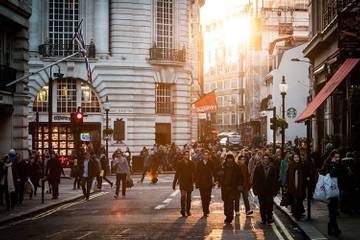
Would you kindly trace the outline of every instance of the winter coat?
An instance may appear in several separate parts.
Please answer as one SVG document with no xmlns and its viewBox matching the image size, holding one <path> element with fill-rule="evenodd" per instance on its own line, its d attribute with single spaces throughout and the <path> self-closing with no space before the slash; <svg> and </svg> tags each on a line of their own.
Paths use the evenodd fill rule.
<svg viewBox="0 0 360 240">
<path fill-rule="evenodd" d="M 47 162 L 46 172 L 47 178 L 50 184 L 59 184 L 60 182 L 60 178 L 61 174 L 63 171 L 60 161 L 58 157 L 54 157 L 56 158 L 50 158 Z"/>
<path fill-rule="evenodd" d="M 197 187 L 202 188 L 212 188 L 214 179 L 214 165 L 212 161 L 208 160 L 206 164 L 202 161 L 200 161 L 197 163 L 196 172 L 196 183 Z"/>
<path fill-rule="evenodd" d="M 240 189 L 240 186 L 244 185 L 243 184 L 243 179 L 240 168 L 235 162 L 225 162 L 221 171 L 220 169 L 220 177 L 219 175 L 221 186 L 221 192 L 222 200 L 226 199 L 227 198 L 235 198 L 236 194 Z"/>
<path fill-rule="evenodd" d="M 250 189 L 250 175 L 248 170 L 248 166 L 247 168 L 246 164 L 241 164 L 243 165 L 239 165 L 239 166 L 241 173 L 241 174 L 243 178 L 243 189 L 247 191 Z"/>
<path fill-rule="evenodd" d="M 287 172 L 288 162 L 289 164 L 288 156 L 286 156 L 281 162 L 280 166 L 279 175 L 279 179 L 281 186 L 285 186 L 287 182 Z"/>
<path fill-rule="evenodd" d="M 292 197 L 299 198 L 305 198 L 305 181 L 306 181 L 305 177 L 304 166 L 301 162 L 297 163 L 294 162 L 289 164 L 288 170 L 287 181 L 287 193 L 289 193 Z"/>
<path fill-rule="evenodd" d="M 42 167 L 40 162 L 38 161 L 34 161 L 36 162 L 30 163 L 29 168 L 29 175 L 30 179 L 34 186 L 39 186 L 39 181 L 41 177 L 42 173 Z"/>
<path fill-rule="evenodd" d="M 25 182 L 29 176 L 29 164 L 28 162 L 24 160 L 19 160 L 21 161 L 18 161 L 16 165 L 18 173 L 18 177 L 20 178 L 22 182 Z"/>
<path fill-rule="evenodd" d="M 88 177 L 90 178 L 97 177 L 99 173 L 100 169 L 99 164 L 96 160 L 97 159 L 91 158 L 88 163 Z M 81 160 L 79 163 L 79 176 L 82 177 L 83 177 L 84 171 L 84 161 L 86 160 Z"/>
<path fill-rule="evenodd" d="M 275 196 L 278 191 L 278 182 L 275 169 L 274 168 L 270 163 L 269 168 L 269 172 L 267 178 L 265 175 L 264 166 L 260 163 L 255 169 L 253 181 L 253 190 L 255 195 L 263 196 L 267 196 L 272 195 L 270 196 Z"/>
<path fill-rule="evenodd" d="M 115 158 L 114 162 L 115 170 L 116 174 L 130 174 L 130 171 L 128 163 L 125 157 L 118 157 L 120 158 Z"/>
<path fill-rule="evenodd" d="M 180 186 L 180 190 L 189 191 L 193 191 L 193 186 L 195 178 L 195 167 L 193 162 L 189 161 L 186 164 L 184 161 L 180 161 L 182 162 L 179 162 L 176 168 L 176 171 L 173 182 L 173 185 L 174 189 L 176 185 L 178 182 Z"/>
<path fill-rule="evenodd" d="M 15 163 L 11 162 L 7 163 L 4 163 L 4 174 L 2 178 L 1 180 L 0 178 L 0 184 L 3 185 L 8 193 L 14 192 L 16 191 L 16 187 L 18 176 L 17 167 L 16 169 Z M 8 178 L 8 175 L 10 170 L 11 170 L 12 176 L 12 178 Z"/>
</svg>

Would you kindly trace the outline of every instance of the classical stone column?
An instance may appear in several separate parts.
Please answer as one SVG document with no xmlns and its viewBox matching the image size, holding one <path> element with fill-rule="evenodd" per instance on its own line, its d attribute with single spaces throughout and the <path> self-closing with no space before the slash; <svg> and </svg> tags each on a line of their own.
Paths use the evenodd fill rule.
<svg viewBox="0 0 360 240">
<path fill-rule="evenodd" d="M 42 43 L 42 29 L 41 29 L 43 25 L 41 21 L 42 12 L 42 0 L 32 0 L 32 14 L 29 20 L 30 25 L 29 30 L 29 50 L 30 55 L 31 55 L 38 52 L 38 48 Z"/>
<path fill-rule="evenodd" d="M 95 2 L 94 13 L 94 39 L 96 50 L 96 55 L 101 58 L 106 57 L 109 53 L 109 0 L 97 0 L 93 2 Z"/>
</svg>

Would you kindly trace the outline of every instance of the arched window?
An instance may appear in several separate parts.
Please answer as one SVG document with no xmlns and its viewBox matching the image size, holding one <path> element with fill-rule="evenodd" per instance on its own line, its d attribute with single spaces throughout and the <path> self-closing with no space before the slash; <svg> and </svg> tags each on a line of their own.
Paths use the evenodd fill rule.
<svg viewBox="0 0 360 240">
<path fill-rule="evenodd" d="M 53 99 L 54 103 L 56 101 L 56 109 L 54 104 L 54 112 L 63 113 L 68 113 L 75 112 L 78 106 L 81 106 L 83 112 L 101 112 L 99 100 L 95 92 L 88 83 L 84 81 L 80 81 L 74 78 L 66 78 L 55 82 L 53 92 L 55 93 Z M 44 112 L 48 112 L 48 93 L 49 91 L 48 86 L 44 86 L 38 93 L 34 100 L 33 107 L 33 111 Z"/>
<path fill-rule="evenodd" d="M 33 111 L 36 112 L 47 112 L 48 108 L 48 86 L 44 86 L 39 92 L 35 98 L 33 105 Z"/>
<path fill-rule="evenodd" d="M 100 112 L 100 105 L 97 97 L 95 93 L 90 87 L 89 85 L 84 82 L 81 82 L 81 107 L 83 112 Z"/>
<path fill-rule="evenodd" d="M 76 95 L 77 90 L 76 83 L 76 79 L 64 79 L 62 80 L 57 82 L 57 112 L 65 113 L 68 112 L 74 112 L 76 111 L 77 103 Z"/>
</svg>

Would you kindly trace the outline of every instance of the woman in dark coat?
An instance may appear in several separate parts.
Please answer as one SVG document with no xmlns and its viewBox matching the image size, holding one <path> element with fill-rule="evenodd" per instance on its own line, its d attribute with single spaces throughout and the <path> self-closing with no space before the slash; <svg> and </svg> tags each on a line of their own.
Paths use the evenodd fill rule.
<svg viewBox="0 0 360 240">
<path fill-rule="evenodd" d="M 305 212 L 303 204 L 303 201 L 305 197 L 305 183 L 306 179 L 305 178 L 304 165 L 302 161 L 301 162 L 300 154 L 296 152 L 293 156 L 293 162 L 290 163 L 288 168 L 287 183 L 287 192 L 291 197 L 293 201 L 292 206 L 292 211 L 294 216 L 296 220 L 299 220 L 304 212 Z"/>
<path fill-rule="evenodd" d="M 29 173 L 30 179 L 34 187 L 34 193 L 35 197 L 37 193 L 37 189 L 40 185 L 39 184 L 39 180 L 41 179 L 42 171 L 42 166 L 40 161 L 40 157 L 38 153 L 35 153 L 35 154 L 31 160 L 30 159 Z"/>
<path fill-rule="evenodd" d="M 46 173 L 47 179 L 52 189 L 52 199 L 57 199 L 59 194 L 59 190 L 60 178 L 62 172 L 64 176 L 64 174 L 63 169 L 61 165 L 61 163 L 58 157 L 53 150 L 50 153 L 50 157 L 47 163 Z"/>
<path fill-rule="evenodd" d="M 323 175 L 330 174 L 331 177 L 334 178 L 336 177 L 338 180 L 338 186 L 340 191 L 340 193 L 342 188 L 341 183 L 343 179 L 343 169 L 340 162 L 341 158 L 340 159 L 340 154 L 337 150 L 333 150 L 325 161 L 323 166 L 320 172 Z M 328 234 L 329 235 L 333 235 L 337 236 L 341 234 L 337 221 L 337 215 L 339 204 L 339 197 L 332 197 L 334 198 L 329 198 L 328 209 L 329 213 Z"/>
<path fill-rule="evenodd" d="M 193 190 L 193 188 L 195 177 L 195 168 L 193 162 L 189 160 L 190 155 L 188 150 L 186 150 L 183 157 L 182 161 L 179 162 L 177 166 L 176 171 L 173 182 L 173 189 L 174 191 L 178 182 L 180 186 L 181 196 L 181 212 L 180 212 L 183 217 L 185 217 L 185 212 L 189 217 L 191 214 L 190 210 L 191 208 L 191 194 Z"/>
</svg>

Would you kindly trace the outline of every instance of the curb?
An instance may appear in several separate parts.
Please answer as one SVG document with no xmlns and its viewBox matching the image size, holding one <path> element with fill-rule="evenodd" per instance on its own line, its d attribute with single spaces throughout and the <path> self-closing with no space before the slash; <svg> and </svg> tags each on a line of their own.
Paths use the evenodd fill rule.
<svg viewBox="0 0 360 240">
<path fill-rule="evenodd" d="M 42 207 L 37 208 L 20 213 L 12 217 L 2 220 L 0 220 L 0 226 L 13 222 L 32 215 L 44 212 L 51 209 L 67 203 L 73 202 L 82 198 L 84 198 L 83 197 L 82 193 L 81 195 L 74 197 L 66 199 L 63 200 L 65 201 L 58 202 Z"/>
<path fill-rule="evenodd" d="M 288 216 L 295 225 L 300 229 L 303 234 L 305 234 L 308 239 L 313 240 L 326 240 L 329 239 L 325 236 L 311 224 L 311 221 L 296 221 L 294 217 L 290 214 L 290 212 L 286 207 L 282 206 L 280 206 L 281 199 L 277 196 L 274 198 L 274 202 L 278 209 L 280 210 Z"/>
</svg>

